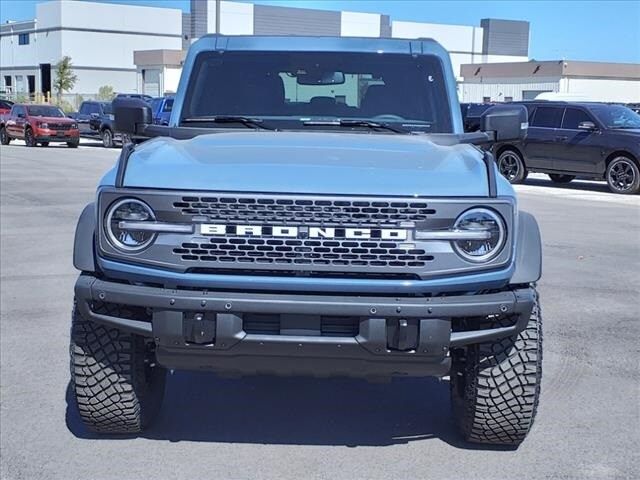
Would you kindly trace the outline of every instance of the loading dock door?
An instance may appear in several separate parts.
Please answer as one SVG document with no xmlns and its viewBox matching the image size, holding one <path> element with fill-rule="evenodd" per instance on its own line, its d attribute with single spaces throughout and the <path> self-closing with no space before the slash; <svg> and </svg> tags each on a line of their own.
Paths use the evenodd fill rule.
<svg viewBox="0 0 640 480">
<path fill-rule="evenodd" d="M 51 64 L 40 64 L 41 89 L 41 92 L 46 95 L 47 93 L 51 92 Z"/>
</svg>

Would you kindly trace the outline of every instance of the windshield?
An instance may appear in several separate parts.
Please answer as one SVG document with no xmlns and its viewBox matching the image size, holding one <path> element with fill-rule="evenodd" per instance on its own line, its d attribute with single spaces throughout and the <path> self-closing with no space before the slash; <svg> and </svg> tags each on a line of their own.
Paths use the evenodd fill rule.
<svg viewBox="0 0 640 480">
<path fill-rule="evenodd" d="M 57 107 L 53 106 L 33 105 L 27 107 L 28 114 L 31 116 L 56 117 L 65 117 L 64 113 Z"/>
<path fill-rule="evenodd" d="M 227 52 L 222 55 L 216 51 L 199 54 L 194 67 L 180 120 L 222 116 L 240 116 L 263 119 L 280 128 L 324 128 L 310 120 L 325 120 L 356 119 L 395 125 L 404 129 L 433 133 L 452 133 L 452 123 L 447 93 L 440 60 L 433 56 L 413 56 L 404 54 L 297 52 Z M 239 124 L 227 123 L 226 128 L 246 128 Z"/>
<path fill-rule="evenodd" d="M 592 106 L 591 109 L 600 121 L 604 124 L 606 128 L 613 129 L 640 129 L 640 115 L 626 107 L 618 105 L 598 105 L 596 106 Z"/>
</svg>

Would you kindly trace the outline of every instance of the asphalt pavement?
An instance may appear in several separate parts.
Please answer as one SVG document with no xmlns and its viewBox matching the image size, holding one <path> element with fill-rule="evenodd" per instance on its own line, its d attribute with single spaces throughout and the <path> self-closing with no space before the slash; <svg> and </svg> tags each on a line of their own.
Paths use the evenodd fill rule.
<svg viewBox="0 0 640 480">
<path fill-rule="evenodd" d="M 77 218 L 84 205 L 92 200 L 97 179 L 114 163 L 119 151 L 96 146 L 35 148 L 13 145 L 0 147 L 0 299 L 0 474 L 2 479 L 279 479 L 600 479 L 639 479 L 640 475 L 640 198 L 611 195 L 602 183 L 577 181 L 559 188 L 539 174 L 518 188 L 521 208 L 534 214 L 540 223 L 544 245 L 544 275 L 539 284 L 545 333 L 542 397 L 536 425 L 519 450 L 491 449 L 461 443 L 452 421 L 447 381 L 399 379 L 384 385 L 344 379 L 265 378 L 223 379 L 204 373 L 176 372 L 168 380 L 164 406 L 157 424 L 139 437 L 100 438 L 85 431 L 68 396 L 69 373 L 68 342 L 74 282 L 77 274 L 72 265 L 73 236 Z"/>
</svg>

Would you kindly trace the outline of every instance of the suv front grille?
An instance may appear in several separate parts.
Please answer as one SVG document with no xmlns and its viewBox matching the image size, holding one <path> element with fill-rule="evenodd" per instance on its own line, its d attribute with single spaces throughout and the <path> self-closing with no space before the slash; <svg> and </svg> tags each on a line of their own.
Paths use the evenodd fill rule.
<svg viewBox="0 0 640 480">
<path fill-rule="evenodd" d="M 71 128 L 71 124 L 55 123 L 48 123 L 48 127 L 49 129 L 60 130 L 70 130 Z"/>
<path fill-rule="evenodd" d="M 182 197 L 180 201 L 172 203 L 174 207 L 180 210 L 183 215 L 208 217 L 222 223 L 244 222 L 261 224 L 265 223 L 283 225 L 342 225 L 371 226 L 396 225 L 400 222 L 421 222 L 437 212 L 424 202 L 351 200 L 331 199 L 309 199 L 226 196 L 215 197 Z"/>
<path fill-rule="evenodd" d="M 180 248 L 176 248 L 172 251 L 183 260 L 197 262 L 212 262 L 249 264 L 265 264 L 311 266 L 422 268 L 434 258 L 421 249 L 401 249 L 397 243 L 371 240 L 328 240 L 244 238 L 232 237 L 230 238 L 213 238 L 207 243 L 183 243 Z"/>
</svg>

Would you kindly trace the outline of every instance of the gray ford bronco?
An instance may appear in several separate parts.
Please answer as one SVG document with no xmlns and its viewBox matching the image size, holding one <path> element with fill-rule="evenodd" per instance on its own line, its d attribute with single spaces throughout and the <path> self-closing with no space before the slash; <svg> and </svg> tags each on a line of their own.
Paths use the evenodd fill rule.
<svg viewBox="0 0 640 480">
<path fill-rule="evenodd" d="M 80 215 L 75 238 L 74 265 L 81 273 L 76 283 L 71 335 L 71 381 L 80 417 L 91 430 L 108 433 L 136 433 L 144 429 L 159 411 L 167 369 L 207 370 L 226 375 L 271 375 L 350 376 L 375 380 L 398 376 L 449 378 L 453 411 L 464 439 L 475 442 L 518 446 L 533 425 L 540 390 L 542 347 L 540 309 L 534 284 L 541 275 L 541 242 L 535 218 L 519 210 L 512 186 L 500 175 L 488 149 L 492 142 L 522 138 L 527 132 L 527 112 L 523 106 L 495 107 L 482 116 L 480 132 L 464 134 L 448 52 L 433 40 L 205 36 L 190 47 L 168 126 L 153 125 L 150 107 L 139 99 L 123 98 L 114 101 L 115 129 L 135 139 L 124 147 L 116 166 L 102 178 L 95 199 Z"/>
</svg>

